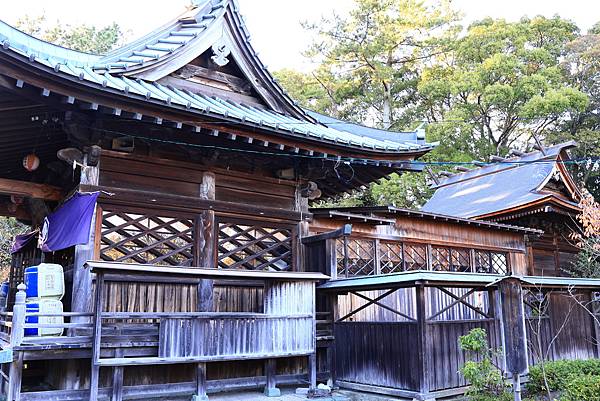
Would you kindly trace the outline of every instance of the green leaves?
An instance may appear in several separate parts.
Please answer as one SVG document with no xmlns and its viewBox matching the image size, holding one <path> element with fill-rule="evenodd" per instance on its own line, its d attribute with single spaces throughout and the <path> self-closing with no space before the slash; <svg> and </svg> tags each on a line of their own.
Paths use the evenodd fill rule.
<svg viewBox="0 0 600 401">
<path fill-rule="evenodd" d="M 103 54 L 113 49 L 123 38 L 123 33 L 118 24 L 114 23 L 110 25 L 100 28 L 83 24 L 81 25 L 73 25 L 63 24 L 58 21 L 54 24 L 49 24 L 44 14 L 33 17 L 27 15 L 17 21 L 16 27 L 26 32 L 43 40 L 65 47 L 84 52 L 96 54 Z"/>
</svg>

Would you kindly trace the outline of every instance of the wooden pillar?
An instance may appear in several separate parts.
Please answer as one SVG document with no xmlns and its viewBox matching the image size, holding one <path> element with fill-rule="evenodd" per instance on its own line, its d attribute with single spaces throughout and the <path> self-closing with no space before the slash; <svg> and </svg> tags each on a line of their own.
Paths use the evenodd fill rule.
<svg viewBox="0 0 600 401">
<path fill-rule="evenodd" d="M 283 292 L 281 287 L 284 283 L 274 283 L 268 280 L 265 284 L 263 295 L 264 313 L 279 315 L 293 312 L 286 308 L 281 299 Z M 265 361 L 264 367 L 264 371 L 266 378 L 266 385 L 264 389 L 264 394 L 269 397 L 278 397 L 282 394 L 277 387 L 276 376 L 276 359 L 270 358 Z M 282 333 L 273 332 L 272 336 L 280 336 Z M 267 341 L 271 341 L 270 337 Z"/>
<path fill-rule="evenodd" d="M 381 270 L 380 249 L 380 240 L 375 238 L 374 243 L 374 259 L 373 257 L 374 263 L 374 273 L 375 275 L 379 275 L 381 274 Z"/>
<path fill-rule="evenodd" d="M 504 346 L 506 362 L 506 369 L 512 376 L 514 397 L 515 401 L 521 401 L 520 375 L 527 372 L 528 365 L 526 335 L 524 309 L 522 295 L 522 285 L 518 278 L 510 277 L 501 281 L 498 286 L 500 293 L 504 336 Z"/>
<path fill-rule="evenodd" d="M 200 267 L 207 268 L 216 268 L 216 239 L 215 215 L 213 210 L 205 210 L 200 214 L 196 220 L 196 249 L 195 264 Z M 213 280 L 205 279 L 201 279 L 198 285 L 198 311 L 203 312 L 209 312 L 213 310 Z M 199 198 L 207 200 L 214 200 L 216 196 L 215 193 L 215 174 L 210 172 L 204 172 L 200 188 Z"/>
<path fill-rule="evenodd" d="M 317 386 L 317 355 L 316 332 L 316 284 L 311 282 L 312 302 L 311 308 L 312 316 L 312 339 L 313 353 L 309 355 L 309 394 L 316 392 Z"/>
<path fill-rule="evenodd" d="M 25 301 L 26 300 L 25 285 L 21 283 L 17 288 L 18 291 L 15 297 L 15 303 L 13 307 L 13 312 L 12 327 L 10 341 L 10 345 L 12 349 L 22 344 L 24 336 L 24 329 L 26 308 Z M 7 401 L 19 401 L 21 397 L 21 388 L 23 364 L 23 352 L 17 352 L 10 366 Z"/>
<path fill-rule="evenodd" d="M 330 276 L 330 280 L 337 280 L 338 270 L 337 259 L 338 257 L 336 244 L 337 240 L 336 238 L 332 238 L 325 241 L 325 246 L 326 264 L 329 269 L 325 271 L 325 274 Z"/>
<path fill-rule="evenodd" d="M 600 358 L 600 325 L 598 320 L 600 317 L 600 310 L 598 300 L 595 300 L 595 291 L 589 291 L 589 299 L 590 311 L 591 315 L 590 318 L 592 322 L 594 329 L 595 356 L 595 358 Z"/>
<path fill-rule="evenodd" d="M 206 365 L 206 363 L 198 363 L 196 369 L 196 394 L 192 397 L 192 401 L 208 401 L 207 390 Z"/>
<path fill-rule="evenodd" d="M 90 390 L 89 401 L 98 401 L 99 375 L 99 371 L 100 367 L 98 363 L 100 357 L 101 335 L 101 331 L 102 321 L 101 317 L 103 308 L 103 284 L 104 280 L 103 273 L 98 273 L 96 276 L 96 285 L 94 301 L 94 322 L 92 344 L 91 372 L 90 383 Z"/>
<path fill-rule="evenodd" d="M 430 386 L 429 379 L 431 375 L 431 369 L 430 358 L 432 350 L 430 347 L 431 342 L 428 334 L 427 311 L 427 293 L 426 288 L 422 285 L 415 287 L 416 295 L 417 340 L 416 348 L 419 370 L 418 374 L 419 376 L 419 393 L 422 395 L 420 399 L 429 400 L 426 396 L 430 391 Z"/>
<path fill-rule="evenodd" d="M 272 358 L 266 360 L 264 368 L 265 370 L 266 381 L 266 385 L 264 390 L 264 394 L 268 397 L 277 397 L 281 396 L 281 391 L 277 388 L 276 371 L 276 359 Z"/>
<path fill-rule="evenodd" d="M 124 366 L 113 366 L 112 392 L 112 396 L 111 401 L 122 401 L 123 397 L 123 374 Z M 124 354 L 122 347 L 115 350 L 115 358 L 122 358 Z"/>
<path fill-rule="evenodd" d="M 329 367 L 330 373 L 330 377 L 327 383 L 329 387 L 333 389 L 336 385 L 336 351 L 335 332 L 335 328 L 336 322 L 339 318 L 338 298 L 338 294 L 335 293 L 329 296 L 330 308 L 332 323 L 332 330 L 333 342 L 328 348 L 327 352 L 327 356 Z"/>
<path fill-rule="evenodd" d="M 91 304 L 92 298 L 92 274 L 84 265 L 87 261 L 95 259 L 95 241 L 97 220 L 102 218 L 95 213 L 91 221 L 90 236 L 87 243 L 75 246 L 74 265 L 73 269 L 72 300 L 71 310 L 74 312 L 90 312 L 92 308 Z M 85 166 L 81 168 L 80 185 L 90 185 L 97 186 L 99 183 L 99 163 L 95 166 Z M 89 319 L 85 317 L 73 317 L 72 322 L 85 322 Z M 72 329 L 69 334 L 75 334 Z"/>
</svg>

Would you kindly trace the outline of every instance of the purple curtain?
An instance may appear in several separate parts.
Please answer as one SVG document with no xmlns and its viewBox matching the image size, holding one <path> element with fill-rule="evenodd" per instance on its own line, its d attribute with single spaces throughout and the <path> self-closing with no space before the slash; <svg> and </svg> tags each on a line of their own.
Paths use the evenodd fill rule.
<svg viewBox="0 0 600 401">
<path fill-rule="evenodd" d="M 46 217 L 44 223 L 41 235 L 39 241 L 39 247 L 45 252 L 49 252 L 56 251 L 70 247 L 74 245 L 87 243 L 90 235 L 90 227 L 94 212 L 99 192 L 87 193 L 80 193 L 78 192 L 66 202 L 57 210 Z"/>
<path fill-rule="evenodd" d="M 15 236 L 14 242 L 13 243 L 11 247 L 11 254 L 13 254 L 21 250 L 22 249 L 33 240 L 36 239 L 39 232 L 40 231 L 36 230 L 31 232 Z"/>
</svg>

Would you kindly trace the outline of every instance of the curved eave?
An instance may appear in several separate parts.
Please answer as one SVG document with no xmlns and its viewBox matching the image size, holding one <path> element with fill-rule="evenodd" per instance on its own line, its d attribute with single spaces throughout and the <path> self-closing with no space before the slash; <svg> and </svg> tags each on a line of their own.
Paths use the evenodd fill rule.
<svg viewBox="0 0 600 401">
<path fill-rule="evenodd" d="M 38 59 L 49 60 L 50 62 L 66 64 L 68 63 L 79 66 L 86 66 L 94 64 L 100 60 L 101 56 L 70 49 L 41 40 L 25 33 L 0 20 L 0 43 L 5 50 L 11 48 L 15 51 L 23 54 L 27 54 L 31 59 Z"/>
<path fill-rule="evenodd" d="M 94 68 L 97 72 L 105 72 L 156 81 L 181 68 L 206 51 L 218 40 L 223 39 L 231 48 L 232 54 L 228 57 L 233 57 L 247 75 L 250 82 L 259 95 L 272 109 L 306 121 L 317 122 L 310 116 L 289 97 L 267 69 L 250 43 L 250 37 L 236 2 L 232 0 L 223 0 L 216 4 L 208 2 L 196 9 L 192 9 L 161 28 L 129 45 L 115 51 L 99 62 Z M 172 44 L 170 51 L 158 51 L 149 49 L 161 44 L 161 40 L 181 41 L 181 44 Z M 190 23 L 190 18 L 194 18 L 197 23 Z M 187 23 L 181 21 L 185 16 Z M 198 25 L 193 29 L 185 28 Z M 155 53 L 155 58 L 149 57 Z"/>
<path fill-rule="evenodd" d="M 0 72 L 14 79 L 19 80 L 38 89 L 37 94 L 42 96 L 44 89 L 65 98 L 72 98 L 74 102 L 84 102 L 167 120 L 179 122 L 186 125 L 220 129 L 224 132 L 231 131 L 243 137 L 248 136 L 265 141 L 271 141 L 275 143 L 285 143 L 292 148 L 297 146 L 297 140 L 305 143 L 305 149 L 324 148 L 331 155 L 354 158 L 371 158 L 384 161 L 404 161 L 417 158 L 433 149 L 433 146 L 416 146 L 412 149 L 390 151 L 369 146 L 365 147 L 355 143 L 341 143 L 336 140 L 328 140 L 305 133 L 291 132 L 281 128 L 277 129 L 277 124 L 265 125 L 208 110 L 204 111 L 145 97 L 131 92 L 126 93 L 100 83 L 94 84 L 90 81 L 79 79 L 75 76 L 61 72 L 39 63 L 32 62 L 24 55 L 5 49 L 0 49 L 0 56 L 4 61 L 0 63 Z M 282 123 L 282 127 L 287 125 Z"/>
<path fill-rule="evenodd" d="M 472 217 L 472 219 L 481 220 L 491 219 L 492 220 L 504 220 L 515 214 L 521 213 L 531 208 L 538 208 L 546 204 L 558 206 L 566 210 L 570 211 L 570 213 L 574 215 L 580 213 L 581 211 L 580 207 L 571 203 L 552 194 L 549 194 L 533 202 L 532 202 L 508 208 L 477 216 Z"/>
</svg>

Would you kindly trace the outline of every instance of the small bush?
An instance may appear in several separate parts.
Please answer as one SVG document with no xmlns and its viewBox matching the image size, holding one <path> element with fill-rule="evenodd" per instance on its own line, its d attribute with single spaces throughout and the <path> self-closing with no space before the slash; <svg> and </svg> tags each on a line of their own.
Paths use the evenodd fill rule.
<svg viewBox="0 0 600 401">
<path fill-rule="evenodd" d="M 459 337 L 459 344 L 461 349 L 467 352 L 467 360 L 460 370 L 460 372 L 470 384 L 471 386 L 466 395 L 469 401 L 511 401 L 512 397 L 504 381 L 503 372 L 494 364 L 493 359 L 498 352 L 488 347 L 487 333 L 484 329 L 478 328 L 472 330 L 466 335 Z"/>
<path fill-rule="evenodd" d="M 572 378 L 567 385 L 563 395 L 560 400 L 563 401 L 600 401 L 600 376 L 584 375 L 576 377 L 572 376 Z"/>
<path fill-rule="evenodd" d="M 553 392 L 565 390 L 569 382 L 571 382 L 575 376 L 585 375 L 600 376 L 600 359 L 592 359 L 588 360 L 569 360 L 550 362 L 545 362 L 544 367 L 549 389 L 545 387 L 543 374 L 541 366 L 537 365 L 530 368 L 529 373 L 529 380 L 527 387 L 528 392 L 532 394 L 542 394 L 549 390 Z"/>
</svg>

